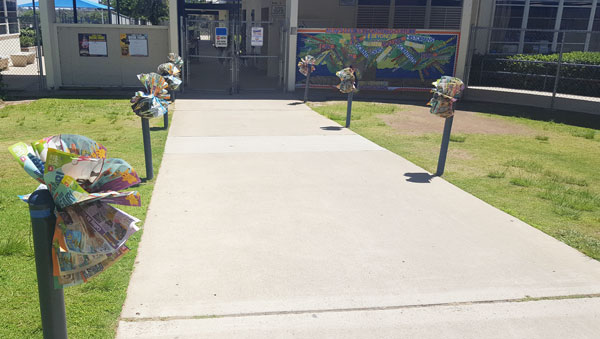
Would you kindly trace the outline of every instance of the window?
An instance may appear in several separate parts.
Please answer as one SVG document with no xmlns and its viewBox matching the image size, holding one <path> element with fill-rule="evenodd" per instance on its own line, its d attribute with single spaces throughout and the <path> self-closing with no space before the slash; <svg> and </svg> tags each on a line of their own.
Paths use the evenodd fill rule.
<svg viewBox="0 0 600 339">
<path fill-rule="evenodd" d="M 518 5 L 498 5 L 495 12 L 494 17 L 493 26 L 497 28 L 521 28 L 523 19 L 524 11 L 524 4 Z"/>
<path fill-rule="evenodd" d="M 388 28 L 390 0 L 358 0 L 357 23 L 357 28 Z"/>
<path fill-rule="evenodd" d="M 0 0 L 0 34 L 15 34 L 19 33 L 19 24 L 17 14 L 17 0 Z"/>
<path fill-rule="evenodd" d="M 394 28 L 435 29 L 441 29 L 456 30 L 460 29 L 462 14 L 462 0 L 358 0 L 357 15 L 357 28 L 385 28 L 390 27 Z M 390 18 L 390 5 L 393 1 L 394 7 L 393 14 Z M 427 13 L 431 14 L 427 18 Z M 393 19 L 392 23 L 388 22 Z"/>
</svg>

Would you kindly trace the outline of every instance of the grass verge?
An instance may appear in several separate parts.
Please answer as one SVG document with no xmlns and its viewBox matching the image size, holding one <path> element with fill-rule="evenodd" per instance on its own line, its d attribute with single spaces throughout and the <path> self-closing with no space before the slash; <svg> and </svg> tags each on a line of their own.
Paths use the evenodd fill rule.
<svg viewBox="0 0 600 339">
<path fill-rule="evenodd" d="M 600 166 L 600 139 L 594 129 L 516 117 L 476 114 L 482 118 L 501 121 L 515 126 L 515 130 L 525 127 L 532 130 L 535 137 L 523 134 L 486 134 L 462 133 L 456 136 L 450 145 L 444 178 L 464 190 L 581 251 L 596 260 L 600 260 L 600 177 L 596 171 Z M 392 114 L 402 115 L 414 106 L 359 102 L 354 102 L 351 129 L 361 135 L 409 160 L 430 172 L 435 172 L 440 147 L 443 122 L 441 118 L 439 133 L 428 133 L 412 134 L 402 133 L 385 123 L 382 117 Z M 315 111 L 343 125 L 345 121 L 346 102 L 323 104 L 310 104 Z M 460 111 L 455 118 L 455 124 L 460 123 Z"/>
<path fill-rule="evenodd" d="M 7 106 L 0 110 L 0 176 L 0 240 L 0 292 L 0 338 L 42 338 L 35 268 L 31 238 L 30 223 L 27 206 L 17 198 L 17 194 L 31 193 L 37 186 L 36 182 L 25 173 L 7 151 L 8 146 L 19 141 L 30 142 L 55 134 L 79 134 L 87 136 L 103 144 L 108 150 L 108 157 L 122 158 L 131 164 L 141 177 L 145 177 L 143 144 L 140 119 L 132 113 L 128 100 L 41 99 L 31 103 Z M 127 245 L 132 249 L 125 257 L 109 269 L 86 284 L 65 289 L 65 300 L 69 338 L 113 338 L 125 296 L 142 231 L 129 238 Z M 142 228 L 155 181 L 142 183 L 137 189 L 142 195 L 142 207 L 119 207 L 140 219 Z M 167 131 L 158 128 L 151 131 L 154 170 L 156 175 L 161 162 Z M 162 127 L 162 119 L 152 119 L 151 126 Z"/>
</svg>

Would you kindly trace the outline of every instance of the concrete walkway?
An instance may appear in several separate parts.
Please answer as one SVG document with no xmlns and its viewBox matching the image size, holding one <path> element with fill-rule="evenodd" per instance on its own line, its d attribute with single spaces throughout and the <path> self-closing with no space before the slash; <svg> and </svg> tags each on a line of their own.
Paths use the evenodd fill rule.
<svg viewBox="0 0 600 339">
<path fill-rule="evenodd" d="M 303 105 L 294 105 L 292 100 L 246 100 L 233 98 L 226 100 L 178 100 L 162 164 L 145 225 L 136 265 L 118 328 L 117 338 L 565 338 L 597 338 L 600 331 L 600 263 L 468 194 L 440 178 L 430 178 L 421 168 L 320 116 Z"/>
</svg>

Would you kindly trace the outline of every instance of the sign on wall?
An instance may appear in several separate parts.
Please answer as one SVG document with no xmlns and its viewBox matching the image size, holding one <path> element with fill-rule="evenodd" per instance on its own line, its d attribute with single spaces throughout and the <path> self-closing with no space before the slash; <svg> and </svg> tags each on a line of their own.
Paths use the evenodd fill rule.
<svg viewBox="0 0 600 339">
<path fill-rule="evenodd" d="M 148 57 L 148 34 L 126 34 L 122 33 L 124 34 L 120 34 L 120 38 L 121 56 L 141 56 Z"/>
<path fill-rule="evenodd" d="M 271 12 L 271 13 L 274 18 L 280 18 L 285 17 L 285 5 L 272 5 Z"/>
<path fill-rule="evenodd" d="M 228 40 L 227 27 L 216 27 L 215 30 L 215 47 L 227 47 L 228 44 Z"/>
<path fill-rule="evenodd" d="M 78 33 L 79 55 L 82 56 L 108 56 L 107 51 L 107 34 L 100 34 Z"/>
<path fill-rule="evenodd" d="M 264 31 L 263 27 L 252 27 L 251 30 L 251 46 L 255 46 L 258 47 L 263 46 L 264 36 Z"/>
<path fill-rule="evenodd" d="M 453 76 L 455 72 L 460 33 L 456 32 L 406 29 L 369 29 L 347 28 L 333 28 L 329 29 L 298 29 L 297 60 L 307 55 L 313 55 L 316 59 L 316 69 L 311 76 L 311 82 L 327 87 L 339 83 L 334 72 L 351 65 L 357 70 L 360 87 L 364 89 L 399 90 L 430 90 L 431 82 L 445 75 Z M 298 74 L 297 79 L 301 81 L 304 77 Z"/>
</svg>

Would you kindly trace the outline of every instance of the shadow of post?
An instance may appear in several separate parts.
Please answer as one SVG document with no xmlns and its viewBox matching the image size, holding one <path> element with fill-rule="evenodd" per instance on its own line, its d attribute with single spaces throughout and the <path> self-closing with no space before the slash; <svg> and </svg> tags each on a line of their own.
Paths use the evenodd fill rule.
<svg viewBox="0 0 600 339">
<path fill-rule="evenodd" d="M 404 176 L 407 177 L 406 181 L 416 183 L 430 183 L 432 178 L 436 176 L 426 173 L 405 173 Z"/>
</svg>

